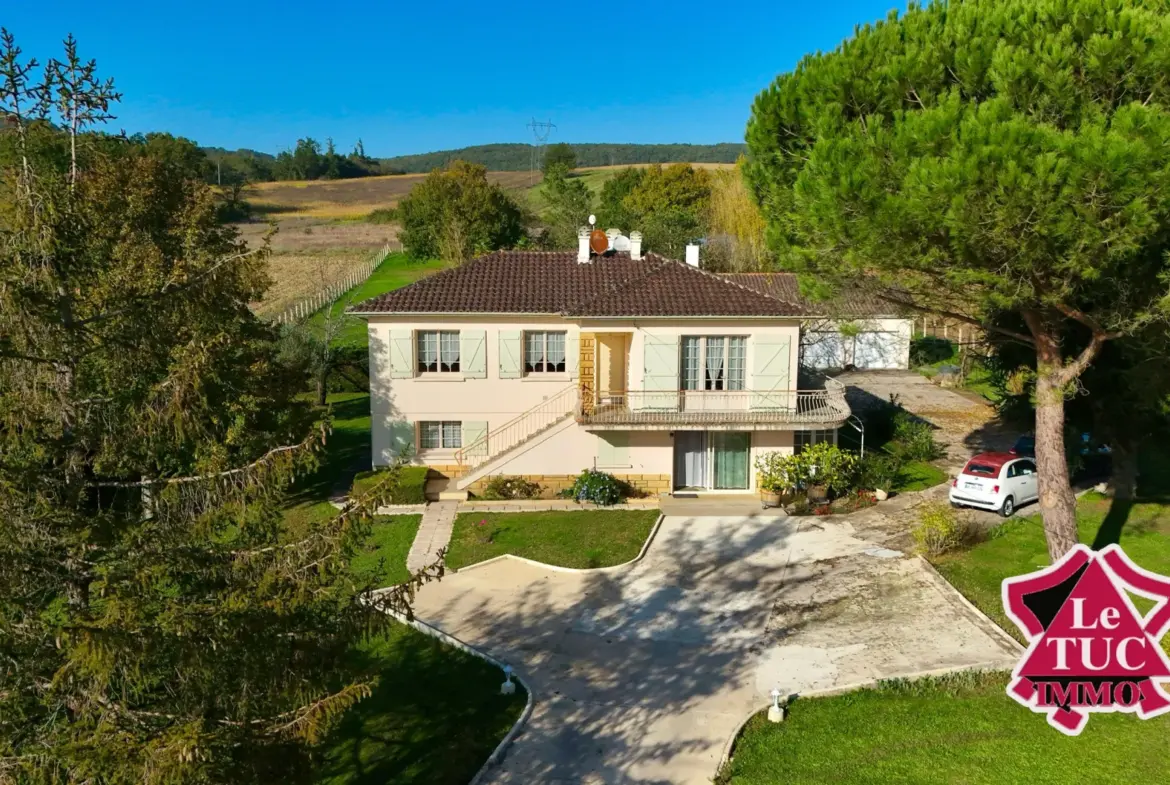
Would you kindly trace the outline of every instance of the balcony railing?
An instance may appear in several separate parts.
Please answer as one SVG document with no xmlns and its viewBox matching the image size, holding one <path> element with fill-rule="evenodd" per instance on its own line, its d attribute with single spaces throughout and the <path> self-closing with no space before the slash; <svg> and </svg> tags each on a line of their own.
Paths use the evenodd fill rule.
<svg viewBox="0 0 1170 785">
<path fill-rule="evenodd" d="M 842 422 L 850 416 L 843 384 L 828 378 L 822 390 L 690 390 L 601 392 L 594 400 L 584 398 L 578 416 L 578 421 L 587 426 L 635 426 L 654 427 L 692 425 L 701 426 L 772 425 L 827 425 Z"/>
</svg>

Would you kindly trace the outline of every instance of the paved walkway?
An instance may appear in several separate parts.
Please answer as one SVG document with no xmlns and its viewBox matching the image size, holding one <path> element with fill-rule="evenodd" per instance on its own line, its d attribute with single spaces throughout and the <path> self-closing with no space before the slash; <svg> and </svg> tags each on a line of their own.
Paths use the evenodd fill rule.
<svg viewBox="0 0 1170 785">
<path fill-rule="evenodd" d="M 565 573 L 507 560 L 463 571 L 421 588 L 415 604 L 417 617 L 514 665 L 534 689 L 535 712 L 503 761 L 486 780 L 498 784 L 542 783 L 709 784 L 726 742 L 747 714 L 765 705 L 774 686 L 787 693 L 853 685 L 868 680 L 962 667 L 1011 667 L 1019 649 L 920 561 L 890 548 L 904 532 L 890 516 L 862 527 L 845 518 L 730 517 L 667 515 L 644 560 L 619 570 Z"/>
<path fill-rule="evenodd" d="M 437 561 L 439 551 L 448 545 L 452 533 L 454 520 L 459 508 L 459 503 L 454 501 L 443 501 L 428 504 L 423 513 L 419 528 L 407 557 L 407 568 L 413 573 Z"/>
</svg>

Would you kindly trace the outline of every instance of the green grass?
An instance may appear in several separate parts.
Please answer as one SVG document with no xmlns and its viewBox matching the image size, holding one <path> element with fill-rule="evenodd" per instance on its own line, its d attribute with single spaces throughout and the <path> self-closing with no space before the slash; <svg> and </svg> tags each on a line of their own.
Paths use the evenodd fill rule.
<svg viewBox="0 0 1170 785">
<path fill-rule="evenodd" d="M 918 461 L 908 463 L 903 467 L 897 485 L 893 490 L 897 492 L 908 492 L 919 491 L 936 486 L 946 481 L 947 475 L 944 471 L 929 463 Z"/>
<path fill-rule="evenodd" d="M 374 519 L 373 527 L 364 549 L 352 558 L 349 570 L 363 583 L 379 589 L 405 582 L 411 575 L 406 566 L 406 558 L 421 521 L 421 515 L 395 515 L 391 516 L 380 516 Z"/>
<path fill-rule="evenodd" d="M 605 182 L 613 178 L 624 169 L 620 167 L 614 168 L 583 170 L 575 171 L 572 176 L 585 184 L 596 198 Z M 544 185 L 543 181 L 533 186 L 524 189 L 520 192 L 527 200 L 531 209 L 539 215 L 548 207 L 547 200 L 544 193 Z"/>
<path fill-rule="evenodd" d="M 499 696 L 500 669 L 439 642 L 404 625 L 393 623 L 384 631 L 354 645 L 348 653 L 355 673 L 377 672 L 378 682 L 372 695 L 348 710 L 315 752 L 314 781 L 319 785 L 405 785 L 422 781 L 436 785 L 462 785 L 470 780 L 521 713 L 527 697 L 521 688 L 515 696 Z M 369 395 L 341 393 L 329 396 L 335 414 L 334 429 L 321 454 L 318 470 L 299 480 L 285 512 L 285 529 L 290 537 L 310 525 L 337 516 L 337 510 L 327 500 L 334 489 L 346 485 L 358 469 L 369 466 L 370 447 Z M 401 583 L 409 577 L 405 559 L 420 523 L 421 515 L 376 517 L 367 543 L 353 558 L 348 568 L 361 582 L 380 587 Z"/>
<path fill-rule="evenodd" d="M 1031 572 L 1050 565 L 1042 524 L 1038 516 L 1019 519 L 1009 519 L 992 531 L 991 538 L 968 549 L 931 558 L 932 562 L 943 576 L 974 604 L 1011 634 L 1022 640 L 1020 633 L 1003 612 L 1001 601 L 1001 582 L 1005 578 Z M 1170 504 L 1140 503 L 1133 506 L 1121 531 L 1119 540 L 1127 555 L 1141 567 L 1163 574 L 1170 573 Z M 1078 506 L 1078 525 L 1081 541 L 1091 545 L 1110 515 L 1111 499 L 1090 492 L 1083 497 Z M 1135 605 L 1143 612 L 1150 607 L 1149 600 L 1134 596 Z"/>
<path fill-rule="evenodd" d="M 504 513 L 464 513 L 457 516 L 446 562 L 448 566 L 456 569 L 504 554 L 513 554 L 556 566 L 575 568 L 592 568 L 621 564 L 636 557 L 659 515 L 657 510 L 576 510 L 566 511 Z"/>
<path fill-rule="evenodd" d="M 406 785 L 417 782 L 432 785 L 466 785 L 519 716 L 527 698 L 519 684 L 515 696 L 500 696 L 498 687 L 503 680 L 499 668 L 447 646 L 404 625 L 395 625 L 386 633 L 360 645 L 352 654 L 357 667 L 376 667 L 380 680 L 372 695 L 348 711 L 320 746 L 316 780 L 319 785 Z"/>
<path fill-rule="evenodd" d="M 443 262 L 436 260 L 414 261 L 402 252 L 395 252 L 388 255 L 381 265 L 358 287 L 340 298 L 330 306 L 313 315 L 309 321 L 310 326 L 318 327 L 325 317 L 326 309 L 333 318 L 340 318 L 347 306 L 359 304 L 364 301 L 390 291 L 403 287 L 445 267 Z M 366 321 L 356 317 L 346 317 L 346 322 L 334 339 L 335 345 L 366 347 L 368 340 Z"/>
<path fill-rule="evenodd" d="M 370 468 L 371 447 L 370 438 L 371 423 L 369 393 L 335 393 L 327 397 L 334 414 L 333 429 L 319 458 L 318 469 L 297 481 L 285 513 L 286 528 L 294 535 L 309 523 L 326 520 L 338 511 L 327 502 L 334 490 L 348 484 L 356 473 Z"/>
<path fill-rule="evenodd" d="M 1164 782 L 1170 780 L 1170 717 L 1141 721 L 1126 715 L 1094 715 L 1080 736 L 1069 739 L 1047 725 L 1044 718 L 1013 702 L 1005 693 L 1008 673 L 964 674 L 946 678 L 884 684 L 878 688 L 831 697 L 796 700 L 783 724 L 770 724 L 759 714 L 747 724 L 736 746 L 732 762 L 718 782 L 727 785 L 772 785 L 776 783 L 922 783 L 990 784 L 1091 782 L 1096 783 Z"/>
<path fill-rule="evenodd" d="M 998 389 L 993 382 L 993 375 L 976 356 L 972 361 L 964 384 L 961 389 L 976 393 L 993 403 L 998 401 L 1001 397 Z M 918 366 L 915 370 L 929 378 L 933 378 L 943 365 L 961 366 L 961 360 L 958 347 L 952 343 L 952 351 L 949 357 L 942 358 L 928 364 Z"/>
</svg>

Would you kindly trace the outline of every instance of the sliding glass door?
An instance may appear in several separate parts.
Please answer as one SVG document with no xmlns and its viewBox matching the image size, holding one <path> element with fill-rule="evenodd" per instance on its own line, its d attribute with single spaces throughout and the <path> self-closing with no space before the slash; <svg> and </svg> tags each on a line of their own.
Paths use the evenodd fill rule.
<svg viewBox="0 0 1170 785">
<path fill-rule="evenodd" d="M 750 488 L 750 477 L 749 472 L 750 434 L 745 432 L 716 432 L 680 431 L 674 433 L 674 489 L 703 490 L 744 490 Z"/>
</svg>

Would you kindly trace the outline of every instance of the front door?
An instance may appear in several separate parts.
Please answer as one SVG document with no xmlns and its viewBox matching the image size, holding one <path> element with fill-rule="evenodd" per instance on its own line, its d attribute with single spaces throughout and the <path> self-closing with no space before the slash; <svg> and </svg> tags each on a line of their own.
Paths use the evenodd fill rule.
<svg viewBox="0 0 1170 785">
<path fill-rule="evenodd" d="M 749 459 L 750 449 L 750 434 L 743 432 L 716 432 L 680 431 L 674 433 L 674 486 L 676 490 L 744 490 L 750 487 Z"/>
</svg>

